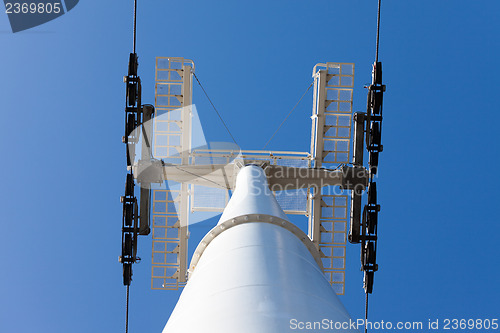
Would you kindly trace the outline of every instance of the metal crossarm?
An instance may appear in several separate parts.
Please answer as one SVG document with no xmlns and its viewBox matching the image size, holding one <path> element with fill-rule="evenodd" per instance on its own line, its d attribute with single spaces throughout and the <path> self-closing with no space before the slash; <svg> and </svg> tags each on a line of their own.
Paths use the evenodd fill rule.
<svg viewBox="0 0 500 333">
<path fill-rule="evenodd" d="M 332 167 L 342 163 L 349 163 L 350 155 L 351 124 L 353 93 L 354 69 L 354 64 L 340 63 L 327 63 L 315 65 L 313 76 L 315 79 L 313 109 L 313 125 L 311 145 L 311 151 L 314 152 L 315 167 Z"/>
<path fill-rule="evenodd" d="M 181 229 L 186 227 L 182 226 L 177 212 L 179 207 L 181 198 L 180 191 L 166 190 L 155 190 L 153 197 L 153 234 L 152 265 L 152 289 L 172 289 L 176 290 L 183 281 L 181 268 L 182 254 L 182 248 L 186 247 L 186 239 L 182 236 Z"/>
<path fill-rule="evenodd" d="M 191 115 L 192 93 L 192 73 L 195 64 L 190 60 L 182 58 L 174 58 L 156 57 L 155 86 L 155 106 L 157 115 L 154 121 L 153 146 L 153 157 L 161 159 L 164 163 L 182 165 L 189 164 L 189 156 L 191 148 Z M 166 183 L 167 189 L 153 189 L 152 215 L 153 219 L 152 284 L 152 289 L 177 289 L 185 284 L 187 268 L 187 250 L 189 203 L 188 184 L 177 184 L 176 190 L 172 190 L 173 182 Z"/>
<path fill-rule="evenodd" d="M 155 76 L 156 80 L 155 87 L 155 106 L 157 114 L 154 127 L 154 148 L 153 155 L 168 163 L 179 164 L 183 163 L 182 159 L 189 153 L 191 133 L 191 129 L 190 114 L 189 110 L 182 112 L 186 108 L 190 108 L 192 101 L 192 77 L 191 70 L 194 70 L 194 63 L 190 60 L 186 60 L 182 58 L 173 58 L 157 57 Z"/>
<path fill-rule="evenodd" d="M 315 168 L 336 169 L 350 162 L 351 127 L 354 75 L 354 63 L 326 63 L 316 65 L 313 70 L 314 83 L 311 148 Z M 326 276 L 338 294 L 344 294 L 345 274 L 345 264 L 348 205 L 349 199 L 347 195 L 330 195 L 332 188 L 328 186 L 323 188 L 312 188 L 308 199 L 309 215 L 309 236 L 321 253 Z"/>
<path fill-rule="evenodd" d="M 155 115 L 152 137 L 152 154 L 155 159 L 161 159 L 162 163 L 153 163 L 168 187 L 152 190 L 152 214 L 153 244 L 152 289 L 177 289 L 186 283 L 188 219 L 190 212 L 222 212 L 229 201 L 229 191 L 234 189 L 236 176 L 242 167 L 249 164 L 259 165 L 265 170 L 270 187 L 285 214 L 301 214 L 309 217 L 309 235 L 322 260 L 325 275 L 337 294 L 344 294 L 347 220 L 350 200 L 347 195 L 332 192 L 333 185 L 352 190 L 353 183 L 366 184 L 365 176 L 354 173 L 357 169 L 343 164 L 349 163 L 351 133 L 352 91 L 355 65 L 330 63 L 316 65 L 314 69 L 314 99 L 311 153 L 255 150 L 242 151 L 235 145 L 206 144 L 193 149 L 192 141 L 198 144 L 197 139 L 192 139 L 192 127 L 198 128 L 198 124 L 191 119 L 196 113 L 191 104 L 193 62 L 182 58 L 156 58 Z M 325 167 L 329 170 L 318 170 Z"/>
<path fill-rule="evenodd" d="M 319 247 L 323 263 L 325 273 L 337 294 L 344 295 L 345 271 L 346 245 L 347 213 L 347 195 L 321 195 L 320 240 Z"/>
<path fill-rule="evenodd" d="M 193 164 L 205 164 L 210 163 L 222 165 L 231 162 L 238 166 L 250 162 L 264 163 L 270 166 L 274 165 L 307 168 L 311 166 L 311 154 L 304 152 L 264 151 L 258 150 L 244 150 L 236 152 L 232 151 L 201 149 L 194 149 L 191 154 Z M 220 188 L 193 185 L 191 189 L 192 201 L 192 211 L 205 211 L 222 212 L 229 199 L 227 190 Z M 274 191 L 277 200 L 283 210 L 287 214 L 308 215 L 307 204 L 308 188 L 296 189 Z M 234 178 L 228 177 L 228 188 L 232 188 L 234 184 Z"/>
</svg>

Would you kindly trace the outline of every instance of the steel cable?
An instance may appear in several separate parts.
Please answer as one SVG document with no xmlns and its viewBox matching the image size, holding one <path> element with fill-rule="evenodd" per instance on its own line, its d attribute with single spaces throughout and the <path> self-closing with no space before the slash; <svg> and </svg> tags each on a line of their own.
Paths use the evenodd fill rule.
<svg viewBox="0 0 500 333">
<path fill-rule="evenodd" d="M 128 323 L 129 305 L 129 285 L 127 285 L 126 288 L 126 322 L 125 333 L 128 333 Z"/>
<path fill-rule="evenodd" d="M 368 311 L 368 295 L 370 294 L 366 293 L 365 304 L 365 327 L 364 332 L 367 333 L 367 327 Z"/>
<path fill-rule="evenodd" d="M 135 55 L 136 51 L 136 29 L 137 5 L 137 0 L 134 0 L 134 4 L 133 21 L 133 52 Z"/>
<path fill-rule="evenodd" d="M 378 4 L 377 19 L 377 29 L 376 46 L 376 62 L 378 62 L 379 46 L 379 41 L 380 23 L 380 16 L 381 0 L 378 0 Z"/>
<path fill-rule="evenodd" d="M 215 106 L 198 78 L 194 72 L 193 74 L 194 76 L 211 105 L 217 114 L 222 123 L 232 139 L 234 143 L 238 146 L 239 146 L 236 141 L 234 137 L 230 131 L 228 127 L 222 118 L 222 117 Z"/>
<path fill-rule="evenodd" d="M 299 104 L 304 97 L 307 93 L 313 84 L 315 82 L 313 81 L 308 87 L 306 90 L 295 105 L 288 114 L 279 126 L 271 137 L 267 142 L 262 149 L 265 149 L 267 146 L 271 141 L 289 117 L 291 114 Z"/>
</svg>

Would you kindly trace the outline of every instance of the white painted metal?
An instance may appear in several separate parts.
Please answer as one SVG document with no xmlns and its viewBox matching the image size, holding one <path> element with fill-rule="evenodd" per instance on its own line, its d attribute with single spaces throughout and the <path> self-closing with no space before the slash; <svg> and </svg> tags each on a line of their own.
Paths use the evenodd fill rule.
<svg viewBox="0 0 500 333">
<path fill-rule="evenodd" d="M 326 186 L 348 186 L 348 181 L 362 181 L 368 177 L 366 173 L 364 179 L 360 170 L 355 170 L 359 173 L 351 177 L 348 173 L 354 173 L 353 169 L 347 167 L 336 170 L 319 169 L 311 168 L 300 168 L 277 165 L 266 165 L 265 169 L 270 187 L 273 192 L 307 188 L 312 186 L 320 188 Z M 158 167 L 158 172 L 164 175 L 165 180 L 192 184 L 223 189 L 234 189 L 236 176 L 240 170 L 236 163 L 229 164 L 191 165 L 167 165 Z M 238 164 L 241 161 L 235 160 Z"/>
<path fill-rule="evenodd" d="M 153 150 L 153 157 L 161 159 L 165 162 L 175 164 L 189 164 L 190 153 L 192 146 L 192 74 L 194 70 L 194 62 L 185 58 L 157 57 L 155 75 L 156 80 L 155 89 L 155 107 L 157 116 L 154 121 Z M 185 284 L 187 271 L 187 248 L 189 234 L 188 229 L 189 205 L 188 184 L 180 183 L 177 189 L 153 189 L 152 194 L 153 199 L 152 252 L 151 285 L 152 289 L 159 289 L 176 290 Z"/>
<path fill-rule="evenodd" d="M 163 332 L 168 333 L 232 333 L 236 332 L 249 333 L 273 333 L 297 331 L 296 322 L 315 322 L 332 325 L 322 331 L 352 332 L 348 330 L 334 330 L 332 323 L 349 323 L 350 317 L 328 282 L 314 257 L 302 240 L 285 227 L 287 219 L 268 187 L 265 175 L 259 166 L 246 166 L 238 174 L 235 192 L 222 216 L 218 225 L 218 233 L 213 232 L 211 240 L 204 250 Z M 227 228 L 221 228 L 231 223 L 238 220 L 238 224 Z"/>
<path fill-rule="evenodd" d="M 341 164 L 349 163 L 350 151 L 352 106 L 354 73 L 354 63 L 326 63 L 314 66 L 313 73 L 314 83 L 311 148 L 316 169 L 322 167 L 333 169 L 338 168 Z M 327 188 L 317 188 L 311 188 L 309 200 L 309 236 L 315 245 L 321 252 L 325 270 L 330 282 L 336 289 L 337 294 L 344 294 L 347 221 L 347 197 L 343 195 L 328 195 Z"/>
<path fill-rule="evenodd" d="M 286 222 L 284 228 L 293 232 L 284 214 L 303 214 L 309 217 L 309 236 L 321 257 L 320 264 L 337 294 L 343 294 L 345 277 L 345 251 L 348 207 L 344 196 L 329 195 L 317 187 L 343 185 L 343 170 L 331 171 L 317 169 L 321 167 L 333 168 L 348 161 L 350 146 L 350 124 L 352 108 L 352 90 L 354 75 L 354 64 L 329 63 L 316 65 L 313 70 L 314 84 L 313 128 L 310 153 L 257 151 L 242 151 L 237 147 L 211 146 L 205 150 L 206 142 L 197 146 L 192 134 L 202 132 L 201 127 L 193 127 L 192 86 L 193 61 L 181 58 L 157 58 L 155 100 L 158 117 L 155 122 L 153 155 L 165 161 L 164 168 L 160 163 L 156 166 L 166 180 L 174 180 L 180 188 L 153 189 L 153 242 L 152 289 L 177 289 L 186 283 L 187 261 L 188 220 L 191 211 L 221 211 L 227 202 L 228 189 L 233 189 L 240 166 L 249 163 L 268 164 L 267 172 L 272 191 L 276 191 L 276 198 L 267 186 L 262 187 L 266 192 L 264 196 L 235 196 L 225 211 L 221 224 L 225 223 L 231 215 L 246 215 L 258 209 L 266 216 L 276 216 Z M 275 177 L 278 171 L 286 171 L 285 176 Z M 262 180 L 255 178 L 253 183 L 265 183 L 265 176 Z M 213 196 L 223 196 L 222 200 L 214 200 Z M 199 195 L 202 200 L 195 200 L 195 194 Z M 312 163 L 316 169 L 307 169 Z M 310 242 L 302 240 L 307 248 Z M 197 206 L 198 201 L 206 203 Z M 296 173 L 300 176 L 289 176 Z M 300 170 L 308 170 L 305 174 Z M 208 188 L 215 185 L 216 189 Z"/>
<path fill-rule="evenodd" d="M 266 176 L 262 168 L 258 166 L 247 166 L 241 169 L 237 177 L 235 191 L 219 221 L 220 224 L 232 218 L 249 214 L 261 214 L 274 216 L 287 220 L 289 220 L 277 202 L 273 194 L 270 190 L 268 185 Z"/>
<path fill-rule="evenodd" d="M 314 258 L 318 266 L 323 270 L 322 258 L 312 242 L 304 232 L 294 224 L 290 222 L 274 216 L 259 214 L 249 214 L 233 218 L 225 222 L 219 224 L 210 231 L 197 246 L 190 264 L 189 274 L 191 275 L 195 269 L 201 256 L 208 245 L 221 233 L 227 229 L 237 226 L 244 223 L 255 222 L 259 222 L 275 224 L 289 231 L 302 241 Z"/>
<path fill-rule="evenodd" d="M 197 165 L 209 161 L 213 164 L 231 163 L 236 165 L 245 164 L 251 161 L 266 163 L 270 166 L 288 166 L 302 168 L 307 168 L 311 166 L 311 160 L 312 156 L 311 153 L 287 151 L 289 152 L 277 151 L 243 150 L 234 150 L 214 149 L 193 149 L 191 153 L 192 160 L 192 164 Z M 195 180 L 198 184 L 203 186 L 192 187 L 191 194 L 192 198 L 200 197 L 203 200 L 198 200 L 194 199 L 193 202 L 205 203 L 202 209 L 196 205 L 191 206 L 192 211 L 211 211 L 222 212 L 228 202 L 228 192 L 219 190 L 209 189 L 214 183 L 222 185 L 226 188 L 230 188 L 234 187 L 236 173 L 234 168 L 229 170 L 230 166 L 225 167 L 222 171 L 217 166 L 213 166 L 215 171 L 206 177 Z M 307 199 L 308 189 L 298 190 L 292 189 L 293 186 L 286 186 L 287 192 L 282 192 L 283 187 L 271 189 L 280 192 L 275 193 L 278 202 L 283 210 L 287 214 L 308 215 L 307 206 Z M 216 200 L 204 200 L 210 196 L 217 196 Z M 216 174 L 224 177 L 219 177 L 211 178 Z M 210 184 L 203 178 L 210 178 Z"/>
<path fill-rule="evenodd" d="M 192 67 L 188 65 L 182 64 L 183 73 L 182 96 L 182 106 L 184 110 L 181 115 L 182 122 L 181 137 L 181 144 L 182 148 L 181 155 L 181 163 L 185 165 L 189 163 L 189 157 L 192 146 L 191 147 L 192 114 L 191 110 L 192 106 Z M 189 196 L 188 191 L 189 185 L 186 183 L 181 183 L 180 196 L 180 204 L 178 208 L 178 214 L 181 224 L 179 230 L 179 238 L 181 241 L 179 247 L 179 266 L 178 283 L 185 283 L 187 279 L 187 269 L 188 257 L 187 253 L 189 233 L 188 229 L 189 207 Z M 185 125 L 189 128 L 184 128 Z"/>
</svg>

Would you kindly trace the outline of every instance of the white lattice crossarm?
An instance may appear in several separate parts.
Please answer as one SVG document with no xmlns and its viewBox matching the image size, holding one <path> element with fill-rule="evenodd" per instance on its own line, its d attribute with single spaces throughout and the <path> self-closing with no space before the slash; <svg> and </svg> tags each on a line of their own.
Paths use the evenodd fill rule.
<svg viewBox="0 0 500 333">
<path fill-rule="evenodd" d="M 158 57 L 156 61 L 155 80 L 155 102 L 156 116 L 154 122 L 153 144 L 152 153 L 153 157 L 169 164 L 189 164 L 189 156 L 191 148 L 191 125 L 192 85 L 192 71 L 194 71 L 194 63 L 188 59 Z M 180 183 L 172 189 L 172 183 L 166 185 L 166 189 L 153 189 L 152 215 L 153 219 L 152 284 L 152 289 L 177 289 L 186 282 L 188 225 L 189 209 L 188 184 Z"/>
<path fill-rule="evenodd" d="M 191 154 L 193 163 L 199 168 L 200 164 L 219 163 L 230 163 L 225 166 L 221 165 L 219 168 L 214 165 L 210 165 L 215 171 L 195 181 L 201 186 L 196 186 L 192 187 L 192 211 L 211 211 L 222 212 L 228 200 L 227 191 L 219 190 L 214 189 L 215 184 L 224 185 L 233 190 L 237 173 L 240 168 L 248 163 L 263 164 L 267 166 L 265 171 L 275 170 L 281 166 L 286 167 L 304 169 L 309 167 L 311 162 L 311 154 L 303 152 L 268 151 L 254 150 L 230 151 L 219 149 L 194 149 Z M 276 185 L 273 189 L 278 202 L 286 214 L 292 214 L 307 215 L 307 195 L 308 191 L 307 186 L 297 190 L 297 187 L 289 186 L 287 191 L 282 191 L 284 187 L 278 188 Z"/>
<path fill-rule="evenodd" d="M 314 84 L 311 147 L 315 168 L 337 169 L 350 162 L 351 126 L 354 77 L 354 63 L 325 63 L 316 65 L 313 70 Z M 344 294 L 345 274 L 345 260 L 347 224 L 348 199 L 347 195 L 330 194 L 340 192 L 328 187 L 321 188 L 317 187 L 311 190 L 308 203 L 311 214 L 309 216 L 309 237 L 321 252 L 326 276 L 338 294 Z"/>
</svg>

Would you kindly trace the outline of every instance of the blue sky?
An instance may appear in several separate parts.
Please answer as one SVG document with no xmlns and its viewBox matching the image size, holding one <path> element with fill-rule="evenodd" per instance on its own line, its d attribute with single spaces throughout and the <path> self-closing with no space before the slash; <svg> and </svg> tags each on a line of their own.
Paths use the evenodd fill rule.
<svg viewBox="0 0 500 333">
<path fill-rule="evenodd" d="M 3 181 L 0 189 L 3 235 L 0 245 L 4 265 L 0 277 L 0 332 L 119 332 L 124 328 L 125 290 L 121 283 L 120 249 L 121 207 L 119 199 L 124 187 L 125 148 L 121 141 L 124 123 L 124 83 L 131 43 L 132 0 L 116 2 L 81 1 L 70 13 L 39 27 L 12 35 L 6 14 L 0 14 L 2 115 L 4 128 L 0 131 Z M 500 117 L 498 103 L 499 1 L 409 1 L 383 0 L 380 59 L 383 63 L 385 84 L 383 144 L 378 185 L 381 205 L 378 253 L 379 270 L 370 302 L 370 319 L 398 321 L 455 318 L 498 318 L 498 243 L 494 236 L 500 232 L 495 167 L 499 161 L 497 143 Z M 375 43 L 376 1 L 357 0 L 345 1 L 165 1 L 139 1 L 138 36 L 139 71 L 143 82 L 143 102 L 154 102 L 154 60 L 156 56 L 181 56 L 195 60 L 199 77 L 243 149 L 261 149 L 311 81 L 311 68 L 318 62 L 354 62 L 356 66 L 354 110 L 363 111 L 367 102 L 364 85 L 370 82 Z M 131 297 L 130 332 L 161 332 L 174 306 L 179 293 L 150 290 L 150 266 L 145 262 L 135 266 Z M 309 93 L 271 143 L 269 149 L 304 151 L 309 149 L 311 98 Z M 354 318 L 363 318 L 364 304 L 358 246 L 349 245 L 346 295 L 341 298 Z M 231 140 L 195 83 L 194 99 L 209 141 Z M 213 220 L 193 227 L 192 245 L 214 224 Z M 148 259 L 151 239 L 141 239 L 138 255 Z"/>
</svg>

